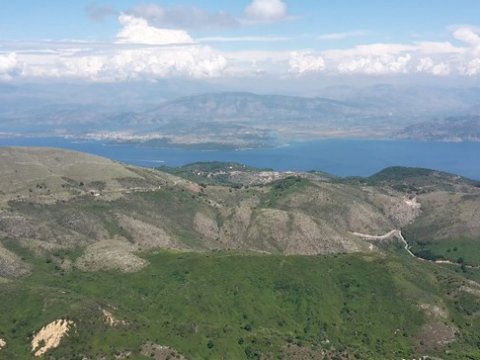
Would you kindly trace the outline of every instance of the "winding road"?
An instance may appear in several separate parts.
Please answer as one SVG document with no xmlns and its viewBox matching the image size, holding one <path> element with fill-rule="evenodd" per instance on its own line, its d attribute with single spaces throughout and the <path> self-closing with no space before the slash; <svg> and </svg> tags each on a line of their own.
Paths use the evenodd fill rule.
<svg viewBox="0 0 480 360">
<path fill-rule="evenodd" d="M 409 245 L 403 236 L 401 230 L 394 229 L 387 233 L 383 235 L 372 235 L 364 234 L 356 232 L 352 232 L 352 234 L 358 237 L 360 237 L 367 240 L 385 240 L 393 237 L 397 237 L 404 244 L 404 248 L 407 253 L 411 256 L 425 261 L 425 259 L 419 257 L 412 253 L 410 249 Z"/>
<path fill-rule="evenodd" d="M 401 230 L 395 229 L 383 235 L 372 235 L 355 232 L 350 233 L 355 236 L 360 237 L 367 240 L 377 240 L 379 241 L 388 239 L 394 237 L 398 238 L 404 245 L 405 251 L 411 256 L 422 261 L 427 261 L 432 262 L 438 264 L 444 264 L 456 266 L 463 266 L 461 264 L 447 260 L 428 260 L 417 256 L 411 251 L 408 243 L 403 236 Z M 480 266 L 465 265 L 466 268 L 480 268 Z"/>
</svg>

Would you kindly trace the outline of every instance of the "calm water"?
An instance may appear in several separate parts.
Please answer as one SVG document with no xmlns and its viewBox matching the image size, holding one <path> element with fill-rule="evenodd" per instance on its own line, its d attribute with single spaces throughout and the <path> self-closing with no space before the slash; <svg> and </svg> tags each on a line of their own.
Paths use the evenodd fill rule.
<svg viewBox="0 0 480 360">
<path fill-rule="evenodd" d="M 388 166 L 402 166 L 423 167 L 446 171 L 480 180 L 480 143 L 453 143 L 401 141 L 353 140 L 321 140 L 294 143 L 289 146 L 277 148 L 244 150 L 239 151 L 231 150 L 191 150 L 168 148 L 155 148 L 131 145 L 116 146 L 93 141 L 89 142 L 78 142 L 56 138 L 23 138 L 21 139 L 0 139 L 0 146 L 45 146 L 66 148 L 103 156 L 126 163 L 149 167 L 164 165 L 177 166 L 199 161 L 232 161 L 258 167 L 271 168 L 278 170 L 319 170 L 341 176 L 368 176 Z"/>
</svg>

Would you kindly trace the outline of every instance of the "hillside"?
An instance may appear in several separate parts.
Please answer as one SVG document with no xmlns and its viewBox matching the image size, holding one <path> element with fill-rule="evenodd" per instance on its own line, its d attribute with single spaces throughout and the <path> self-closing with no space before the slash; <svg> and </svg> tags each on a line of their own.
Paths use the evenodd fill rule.
<svg viewBox="0 0 480 360">
<path fill-rule="evenodd" d="M 272 358 L 293 359 L 412 359 L 427 355 L 450 359 L 479 358 L 478 347 L 480 324 L 477 316 L 480 287 L 449 268 L 415 261 L 409 258 L 373 255 L 347 255 L 311 257 L 286 257 L 267 255 L 238 255 L 220 252 L 206 254 L 196 253 L 162 252 L 141 257 L 151 262 L 147 268 L 132 274 L 121 274 L 115 271 L 90 273 L 79 271 L 61 272 L 53 263 L 37 260 L 28 252 L 22 251 L 22 256 L 32 262 L 35 270 L 31 276 L 1 286 L 0 298 L 3 312 L 0 318 L 1 336 L 7 343 L 0 356 L 27 359 L 31 353 L 31 339 L 46 325 L 62 319 L 72 322 L 57 348 L 48 349 L 47 356 L 52 359 L 99 359 L 104 358 L 163 359 L 182 356 L 188 359 L 267 359 Z M 79 254 L 65 251 L 62 256 L 73 260 Z"/>
<path fill-rule="evenodd" d="M 376 233 L 386 232 L 411 219 L 415 211 L 400 197 L 367 191 L 357 187 L 326 182 L 290 174 L 267 177 L 256 186 L 228 186 L 199 184 L 158 171 L 125 166 L 103 159 L 64 151 L 31 149 L 2 149 L 3 169 L 10 169 L 3 174 L 6 191 L 0 198 L 4 206 L 1 215 L 0 230 L 3 237 L 13 239 L 35 251 L 52 251 L 81 246 L 93 247 L 100 241 L 107 248 L 118 243 L 125 243 L 129 249 L 140 250 L 155 248 L 187 249 L 194 250 L 231 249 L 268 252 L 282 254 L 310 254 L 361 251 L 370 248 L 370 244 L 352 235 L 351 232 Z M 265 175 L 254 171 L 250 176 L 261 179 Z M 378 211 L 383 206 L 389 213 Z M 21 180 L 12 180 L 17 174 Z"/>
<path fill-rule="evenodd" d="M 476 142 L 480 141 L 480 116 L 476 115 L 471 115 L 467 116 L 460 116 L 450 117 L 437 121 L 431 121 L 410 125 L 396 134 L 396 138 L 403 138 L 419 140 L 436 141 L 447 141 L 462 142 L 460 141 Z"/>
<path fill-rule="evenodd" d="M 133 253 L 156 248 L 195 250 L 230 249 L 285 254 L 307 255 L 378 250 L 379 245 L 353 234 L 383 235 L 394 229 L 403 229 L 413 246 L 418 241 L 455 241 L 457 237 L 475 242 L 480 234 L 478 214 L 480 190 L 478 183 L 457 176 L 424 169 L 389 168 L 367 179 L 340 179 L 321 173 L 284 173 L 245 167 L 239 164 L 201 163 L 175 169 L 152 170 L 128 166 L 105 159 L 79 153 L 50 149 L 5 148 L 0 150 L 2 192 L 0 196 L 0 233 L 3 238 L 13 240 L 36 252 L 49 253 L 70 248 L 86 247 L 85 255 L 76 265 L 82 267 L 102 265 L 102 254 L 107 256 L 112 248 L 121 248 L 126 268 L 141 264 Z M 453 216 L 456 222 L 441 220 Z"/>
<path fill-rule="evenodd" d="M 245 358 L 326 359 L 398 359 L 430 355 L 448 359 L 477 358 L 480 329 L 477 313 L 480 309 L 480 270 L 469 265 L 480 265 L 480 253 L 476 242 L 480 239 L 480 189 L 476 182 L 453 175 L 424 169 L 389 168 L 369 178 L 337 178 L 321 173 L 282 173 L 230 163 L 197 163 L 180 168 L 155 170 L 128 166 L 95 156 L 56 149 L 34 148 L 1 148 L 0 153 L 0 299 L 5 315 L 0 316 L 0 357 L 31 354 L 30 341 L 42 338 L 47 331 L 58 331 L 59 344 L 44 349 L 53 359 L 106 358 L 164 359 L 172 355 L 189 359 Z M 405 250 L 404 237 L 418 256 L 430 259 L 448 259 L 460 264 L 437 264 L 410 256 Z"/>
</svg>

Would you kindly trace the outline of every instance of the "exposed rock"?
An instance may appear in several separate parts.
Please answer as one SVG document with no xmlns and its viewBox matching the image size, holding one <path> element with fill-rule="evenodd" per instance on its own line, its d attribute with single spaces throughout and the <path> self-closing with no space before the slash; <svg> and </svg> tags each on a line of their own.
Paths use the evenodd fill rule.
<svg viewBox="0 0 480 360">
<path fill-rule="evenodd" d="M 115 317 L 113 313 L 105 309 L 102 309 L 103 319 L 105 324 L 111 327 L 126 325 L 126 321 L 124 320 L 120 320 Z"/>
<path fill-rule="evenodd" d="M 32 350 L 34 356 L 39 357 L 43 355 L 50 350 L 58 347 L 63 337 L 67 336 L 71 328 L 75 326 L 74 321 L 64 319 L 60 319 L 46 325 L 38 332 L 34 335 L 31 342 Z"/>
</svg>

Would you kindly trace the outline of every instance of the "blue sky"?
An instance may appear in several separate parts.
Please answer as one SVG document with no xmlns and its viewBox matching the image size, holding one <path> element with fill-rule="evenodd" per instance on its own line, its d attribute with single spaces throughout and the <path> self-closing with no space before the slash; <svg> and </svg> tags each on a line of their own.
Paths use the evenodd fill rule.
<svg viewBox="0 0 480 360">
<path fill-rule="evenodd" d="M 374 0 L 338 0 L 334 1 L 316 0 L 305 0 L 301 1 L 287 1 L 289 12 L 299 20 L 238 29 L 221 29 L 226 34 L 272 34 L 286 35 L 311 33 L 316 34 L 351 31 L 361 29 L 367 29 L 377 34 L 379 38 L 386 37 L 403 42 L 415 34 L 422 35 L 439 36 L 445 33 L 447 28 L 452 25 L 477 23 L 480 10 L 480 2 L 476 0 L 408 0 L 396 1 Z M 35 0 L 3 1 L 0 13 L 0 35 L 3 40 L 29 40 L 49 38 L 53 39 L 70 38 L 95 38 L 106 39 L 114 36 L 119 24 L 112 18 L 104 22 L 92 21 L 85 10 L 88 6 L 94 4 L 100 7 L 110 7 L 119 11 L 125 11 L 141 4 L 149 3 L 167 7 L 179 5 L 194 6 L 213 12 L 222 10 L 238 17 L 242 16 L 243 9 L 248 5 L 249 1 L 142 1 L 126 0 L 106 1 L 50 0 L 36 1 Z"/>
<path fill-rule="evenodd" d="M 365 74 L 373 76 L 392 75 L 414 76 L 420 73 L 435 76 L 462 76 L 475 77 L 480 74 L 480 43 L 479 28 L 480 0 L 408 0 L 396 1 L 374 0 L 314 0 L 176 1 L 123 0 L 109 1 L 19 0 L 3 2 L 0 13 L 0 80 L 11 81 L 18 77 L 59 78 L 80 78 L 91 81 L 115 81 L 142 78 L 162 78 L 174 76 L 202 78 L 274 75 L 283 77 L 308 75 L 313 76 Z M 88 47 L 81 42 L 91 43 Z"/>
</svg>

